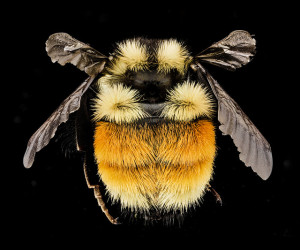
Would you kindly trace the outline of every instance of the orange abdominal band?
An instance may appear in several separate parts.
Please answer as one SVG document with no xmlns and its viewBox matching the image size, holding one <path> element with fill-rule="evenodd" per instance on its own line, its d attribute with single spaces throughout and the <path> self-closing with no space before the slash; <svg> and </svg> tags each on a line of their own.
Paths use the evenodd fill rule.
<svg viewBox="0 0 300 250">
<path fill-rule="evenodd" d="M 95 156 L 98 166 L 98 172 L 111 198 L 115 201 L 120 201 L 122 208 L 126 208 L 134 211 L 146 212 L 153 208 L 168 212 L 174 210 L 184 211 L 192 205 L 198 203 L 205 191 L 206 187 L 210 180 L 213 172 L 213 163 L 216 151 L 214 126 L 211 121 L 205 120 L 200 120 L 196 122 L 184 122 L 149 124 L 133 124 L 119 125 L 107 122 L 98 122 L 96 128 L 94 138 L 94 148 Z"/>
</svg>

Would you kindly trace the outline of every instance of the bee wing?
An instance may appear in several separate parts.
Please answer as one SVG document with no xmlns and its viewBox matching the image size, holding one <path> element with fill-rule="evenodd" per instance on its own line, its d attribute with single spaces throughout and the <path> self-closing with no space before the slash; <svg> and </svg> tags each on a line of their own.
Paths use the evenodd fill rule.
<svg viewBox="0 0 300 250">
<path fill-rule="evenodd" d="M 66 33 L 55 33 L 50 36 L 46 42 L 46 50 L 53 63 L 54 62 L 57 62 L 62 65 L 65 65 L 66 63 L 70 63 L 74 65 L 81 70 L 86 72 L 89 76 L 97 74 L 102 71 L 105 63 L 108 58 L 104 55 L 99 52 L 88 45 L 77 40 Z"/>
<path fill-rule="evenodd" d="M 232 32 L 226 37 L 220 41 L 213 44 L 209 47 L 194 57 L 200 61 L 205 62 L 233 71 L 237 68 L 239 68 L 244 65 L 250 62 L 251 58 L 255 53 L 256 46 L 256 42 L 254 38 L 246 31 L 241 30 L 237 30 Z"/>
<path fill-rule="evenodd" d="M 232 99 L 218 83 L 199 63 L 197 66 L 197 71 L 199 78 L 203 79 L 203 75 L 204 75 L 218 101 L 218 119 L 221 124 L 219 128 L 223 133 L 225 135 L 230 135 L 240 154 L 240 160 L 244 162 L 246 166 L 251 166 L 252 170 L 258 174 L 262 179 L 266 180 L 271 174 L 273 161 L 272 158 L 272 154 L 270 145 L 267 141 L 236 102 Z"/>
<path fill-rule="evenodd" d="M 52 138 L 53 138 L 58 127 L 61 123 L 66 122 L 69 118 L 70 114 L 76 111 L 80 108 L 81 99 L 83 95 L 87 90 L 95 78 L 96 77 L 90 77 L 84 81 L 74 92 L 63 101 L 60 105 L 42 125 L 32 136 L 29 141 L 27 147 L 23 160 L 23 163 L 26 168 L 30 168 L 34 162 L 35 154 L 47 145 Z"/>
</svg>

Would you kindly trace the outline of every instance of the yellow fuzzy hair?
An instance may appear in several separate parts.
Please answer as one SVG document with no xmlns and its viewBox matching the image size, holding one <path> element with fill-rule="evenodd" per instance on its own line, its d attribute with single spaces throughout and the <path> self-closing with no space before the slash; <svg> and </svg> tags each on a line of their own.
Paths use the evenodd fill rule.
<svg viewBox="0 0 300 250">
<path fill-rule="evenodd" d="M 157 51 L 158 67 L 158 71 L 161 72 L 167 73 L 172 69 L 176 69 L 182 74 L 185 72 L 186 68 L 186 63 L 189 58 L 190 58 L 189 53 L 183 45 L 176 40 L 174 39 L 171 39 L 167 40 L 163 40 L 160 44 Z"/>
<path fill-rule="evenodd" d="M 94 111 L 94 115 L 93 119 L 96 121 L 100 121 L 102 119 L 112 122 L 118 123 L 127 122 L 131 122 L 138 119 L 145 118 L 147 115 L 140 106 L 139 102 L 140 98 L 137 91 L 129 88 L 120 84 L 112 85 L 105 85 L 103 84 L 99 86 L 100 88 L 94 101 L 93 109 Z"/>
<path fill-rule="evenodd" d="M 148 65 L 148 61 L 147 63 L 148 57 L 146 47 L 139 42 L 138 40 L 134 39 L 130 40 L 126 40 L 122 42 L 117 45 L 117 51 L 118 55 L 116 59 L 113 63 L 109 70 L 112 74 L 119 75 L 121 75 L 125 73 L 127 69 L 129 69 L 133 71 L 143 70 L 147 69 Z"/>
<path fill-rule="evenodd" d="M 188 80 L 177 85 L 174 89 L 170 90 L 167 97 L 167 101 L 162 112 L 162 116 L 169 119 L 173 120 L 186 121 L 190 121 L 195 119 L 200 116 L 211 117 L 214 111 L 213 109 L 214 105 L 213 100 L 209 94 L 206 88 L 194 82 Z"/>
<path fill-rule="evenodd" d="M 160 41 L 154 53 L 149 54 L 145 45 L 141 44 L 140 39 L 130 39 L 117 44 L 116 55 L 110 66 L 107 68 L 109 73 L 116 76 L 120 76 L 124 74 L 128 69 L 133 71 L 148 70 L 153 64 L 157 64 L 158 68 L 157 67 L 158 72 L 169 73 L 172 69 L 176 69 L 182 74 L 186 73 L 187 66 L 191 58 L 189 53 L 183 44 L 174 39 L 164 40 Z"/>
<path fill-rule="evenodd" d="M 201 120 L 189 123 L 185 122 L 163 123 L 152 126 L 149 124 L 131 124 L 123 126 L 107 122 L 98 122 L 95 130 L 94 141 L 95 156 L 98 166 L 98 171 L 101 178 L 104 183 L 109 194 L 113 201 L 120 201 L 122 208 L 147 213 L 151 209 L 157 209 L 164 212 L 174 211 L 176 210 L 185 211 L 190 207 L 196 205 L 204 194 L 213 172 L 213 163 L 215 155 L 215 137 L 214 128 L 212 122 L 207 120 Z"/>
</svg>

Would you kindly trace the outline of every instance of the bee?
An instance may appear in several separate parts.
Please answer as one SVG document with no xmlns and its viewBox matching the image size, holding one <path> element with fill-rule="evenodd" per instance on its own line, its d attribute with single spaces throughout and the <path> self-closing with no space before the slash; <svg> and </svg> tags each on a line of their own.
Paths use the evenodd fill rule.
<svg viewBox="0 0 300 250">
<path fill-rule="evenodd" d="M 225 135 L 230 135 L 239 153 L 239 158 L 265 181 L 270 175 L 272 170 L 272 154 L 270 145 L 240 107 L 224 90 L 201 64 L 208 63 L 233 71 L 250 62 L 256 51 L 256 41 L 247 31 L 236 30 L 193 57 L 186 45 L 176 39 L 155 39 L 135 38 L 116 43 L 114 52 L 106 56 L 88 45 L 75 39 L 66 33 L 56 33 L 50 36 L 46 43 L 46 50 L 52 61 L 64 65 L 69 62 L 88 74 L 88 78 L 69 96 L 59 106 L 29 140 L 23 161 L 26 168 L 30 168 L 34 162 L 35 154 L 47 145 L 54 136 L 61 123 L 70 123 L 74 124 L 76 150 L 84 154 L 83 166 L 88 188 L 92 189 L 100 207 L 110 222 L 119 225 L 120 219 L 111 215 L 107 205 L 108 201 L 119 205 L 121 210 L 137 215 L 146 220 L 159 220 L 171 214 L 186 214 L 191 207 L 197 206 L 207 190 L 214 192 L 219 199 L 217 192 L 210 186 L 216 155 L 216 128 L 213 120 L 217 113 L 219 128 Z M 104 193 L 110 197 L 105 202 Z"/>
</svg>

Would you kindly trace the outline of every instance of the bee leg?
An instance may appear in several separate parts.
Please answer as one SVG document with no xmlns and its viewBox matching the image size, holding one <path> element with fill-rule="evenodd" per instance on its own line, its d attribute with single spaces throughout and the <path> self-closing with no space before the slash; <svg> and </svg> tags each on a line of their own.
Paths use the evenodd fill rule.
<svg viewBox="0 0 300 250">
<path fill-rule="evenodd" d="M 208 184 L 207 187 L 208 190 L 215 196 L 216 200 L 216 202 L 220 204 L 222 207 L 222 201 L 221 197 L 217 191 L 213 188 L 212 188 L 210 184 Z"/>
<path fill-rule="evenodd" d="M 106 206 L 101 194 L 99 184 L 92 184 L 91 181 L 90 175 L 90 171 L 87 166 L 86 162 L 86 158 L 85 156 L 84 165 L 84 172 L 88 188 L 93 188 L 94 190 L 94 195 L 97 200 L 98 204 L 100 207 L 102 211 L 110 222 L 115 225 L 121 224 L 118 218 L 114 218 L 109 212 L 108 208 Z"/>
<path fill-rule="evenodd" d="M 97 198 L 98 204 L 101 208 L 102 212 L 106 215 L 107 219 L 113 224 L 117 225 L 121 224 L 117 216 L 117 218 L 112 217 L 109 212 L 108 208 L 106 206 L 104 201 L 103 201 L 99 186 L 100 185 L 95 185 L 91 187 L 94 188 L 94 193 L 96 200 Z"/>
</svg>

